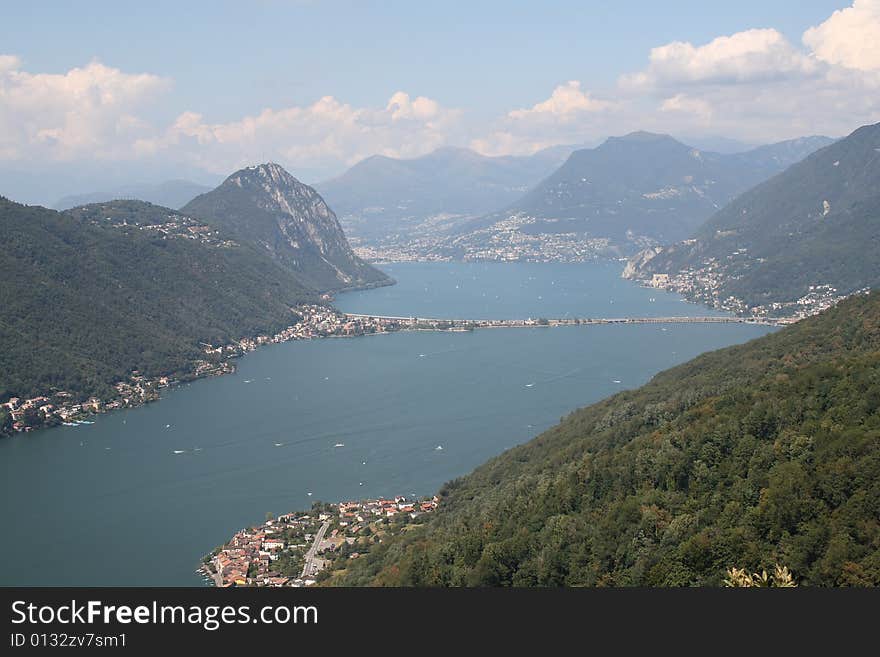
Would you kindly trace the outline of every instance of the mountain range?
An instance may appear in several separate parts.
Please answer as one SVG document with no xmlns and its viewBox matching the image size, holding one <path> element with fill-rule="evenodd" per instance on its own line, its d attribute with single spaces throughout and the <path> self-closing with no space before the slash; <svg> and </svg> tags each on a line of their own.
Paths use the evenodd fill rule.
<svg viewBox="0 0 880 657">
<path fill-rule="evenodd" d="M 354 254 L 335 214 L 315 190 L 299 181 L 277 164 L 268 163 L 239 170 L 231 175 L 215 189 L 193 199 L 180 210 L 184 213 L 202 219 L 207 223 L 223 230 L 235 240 L 252 245 L 292 272 L 307 286 L 322 291 L 337 291 L 342 289 L 387 284 L 392 282 L 386 275 L 364 262 Z"/>
<path fill-rule="evenodd" d="M 740 153 L 724 154 L 701 151 L 680 142 L 670 136 L 636 131 L 622 137 L 612 137 L 596 148 L 575 150 L 562 166 L 508 207 L 457 227 L 458 243 L 464 245 L 471 241 L 488 241 L 504 231 L 526 235 L 569 235 L 573 239 L 605 240 L 612 250 L 630 252 L 639 245 L 670 242 L 687 237 L 716 211 L 742 192 L 776 174 L 832 140 L 826 137 L 808 137 L 764 146 Z"/>
<path fill-rule="evenodd" d="M 424 222 L 432 220 L 442 227 L 454 225 L 463 219 L 478 216 L 509 204 L 550 173 L 564 161 L 574 147 L 559 146 L 546 149 L 529 156 L 488 157 L 464 148 L 442 148 L 418 158 L 402 159 L 376 155 L 361 161 L 339 176 L 315 186 L 341 218 L 347 234 L 359 241 L 380 242 L 401 233 L 408 234 Z"/>
<path fill-rule="evenodd" d="M 681 242 L 645 251 L 632 260 L 625 273 L 632 278 L 653 280 L 655 274 L 669 275 L 671 285 L 692 297 L 718 305 L 731 298 L 740 301 L 744 311 L 760 307 L 774 313 L 782 305 L 790 307 L 819 288 L 841 295 L 880 284 L 880 260 L 876 256 L 880 243 L 880 124 L 863 126 L 847 137 L 821 149 L 771 179 L 751 189 L 717 212 L 689 238 Z"/>
</svg>

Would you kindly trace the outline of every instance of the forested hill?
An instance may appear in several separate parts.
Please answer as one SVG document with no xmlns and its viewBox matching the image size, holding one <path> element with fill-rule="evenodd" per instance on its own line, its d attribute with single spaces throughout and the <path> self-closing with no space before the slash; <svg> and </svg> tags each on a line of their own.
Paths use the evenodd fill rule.
<svg viewBox="0 0 880 657">
<path fill-rule="evenodd" d="M 656 273 L 695 272 L 693 278 L 700 280 L 699 272 L 711 273 L 706 279 L 721 282 L 713 293 L 719 299 L 735 297 L 752 306 L 795 301 L 810 291 L 811 286 L 830 285 L 843 295 L 862 288 L 880 284 L 880 259 L 876 256 L 880 244 L 880 123 L 861 127 L 850 135 L 814 153 L 777 176 L 743 194 L 719 211 L 688 240 L 653 252 L 642 252 L 627 270 L 633 278 L 650 278 Z"/>
<path fill-rule="evenodd" d="M 752 342 L 710 353 L 657 375 L 649 384 L 577 411 L 533 441 L 508 451 L 444 488 L 439 509 L 396 538 L 384 540 L 336 573 L 333 582 L 354 585 L 645 585 L 656 586 L 719 585 L 728 567 L 755 569 L 780 563 L 790 568 L 802 585 L 880 585 L 880 294 L 855 296 L 829 311 Z"/>
<path fill-rule="evenodd" d="M 292 274 L 249 246 L 231 241 L 212 228 L 172 210 L 137 201 L 120 201 L 88 206 L 63 213 L 36 206 L 24 206 L 0 197 L 0 360 L 0 404 L 12 396 L 27 397 L 60 389 L 81 398 L 111 394 L 111 384 L 138 370 L 148 376 L 187 373 L 196 358 L 204 358 L 198 342 L 219 343 L 284 327 L 296 322 L 291 306 L 316 298 Z"/>
</svg>

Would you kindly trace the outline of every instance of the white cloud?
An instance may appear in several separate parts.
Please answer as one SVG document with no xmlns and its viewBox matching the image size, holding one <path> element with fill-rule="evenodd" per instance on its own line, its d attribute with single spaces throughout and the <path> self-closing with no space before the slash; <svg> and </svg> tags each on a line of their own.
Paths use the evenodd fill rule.
<svg viewBox="0 0 880 657">
<path fill-rule="evenodd" d="M 712 106 L 708 101 L 698 98 L 691 97 L 683 93 L 679 93 L 674 96 L 664 99 L 659 108 L 661 112 L 681 112 L 695 116 L 707 121 L 711 119 L 713 112 Z"/>
<path fill-rule="evenodd" d="M 835 12 L 825 21 L 819 25 L 809 29 L 803 34 L 803 41 L 822 61 L 864 71 L 874 71 L 880 69 L 880 0 L 855 0 L 852 6 Z"/>
<path fill-rule="evenodd" d="M 227 173 L 237 167 L 262 161 L 279 160 L 294 169 L 303 168 L 313 171 L 335 169 L 376 153 L 405 157 L 420 155 L 447 143 L 459 124 L 460 111 L 442 107 L 436 100 L 399 91 L 393 94 L 383 108 L 354 107 L 328 95 L 308 105 L 269 109 L 228 122 L 211 122 L 202 114 L 183 110 L 171 124 L 157 125 L 143 118 L 146 107 L 170 87 L 170 81 L 151 74 L 129 74 L 96 62 L 58 74 L 25 72 L 19 57 L 3 54 L 0 58 L 0 160 L 37 162 L 123 160 L 161 158 L 169 164 L 193 165 L 214 173 Z"/>
<path fill-rule="evenodd" d="M 509 112 L 508 117 L 516 120 L 527 119 L 539 116 L 548 116 L 558 117 L 564 120 L 571 120 L 583 112 L 597 112 L 610 108 L 613 104 L 607 101 L 599 100 L 593 97 L 589 93 L 581 91 L 581 83 L 577 81 L 570 81 L 565 84 L 557 86 L 547 100 L 538 103 L 529 109 L 520 109 Z"/>
<path fill-rule="evenodd" d="M 41 73 L 35 74 L 22 71 L 20 58 L 4 54 L 0 59 L 0 157 L 7 160 L 20 158 L 64 160 L 80 157 L 103 157 L 119 155 L 127 140 L 142 132 L 147 127 L 134 113 L 169 87 L 169 81 L 152 74 L 129 74 L 96 62 L 58 74 Z"/>
<path fill-rule="evenodd" d="M 603 94 L 601 99 L 583 90 L 580 82 L 571 81 L 556 87 L 550 97 L 528 108 L 510 111 L 470 145 L 485 154 L 530 153 L 549 145 L 583 143 L 639 129 L 689 136 L 723 136 L 750 142 L 776 141 L 808 134 L 844 135 L 863 124 L 880 121 L 880 0 L 856 0 L 852 7 L 836 12 L 821 24 L 804 32 L 802 45 L 793 43 L 775 28 L 753 29 L 717 37 L 701 45 L 678 40 L 651 49 L 644 69 L 620 76 L 615 90 Z"/>
<path fill-rule="evenodd" d="M 560 82 L 546 97 L 503 113 L 490 122 L 477 121 L 433 98 L 394 91 L 386 102 L 360 108 L 329 94 L 310 103 L 264 109 L 222 122 L 185 107 L 175 108 L 171 122 L 155 124 L 148 106 L 164 95 L 172 81 L 149 73 L 128 73 L 96 62 L 61 73 L 29 73 L 16 55 L 0 55 L 0 162 L 149 162 L 199 168 L 219 175 L 254 162 L 276 160 L 296 171 L 330 173 L 375 153 L 411 158 L 445 145 L 467 143 L 484 154 L 527 154 L 555 144 L 582 144 L 639 129 L 689 136 L 723 136 L 750 142 L 779 140 L 806 134 L 844 135 L 862 124 L 880 121 L 880 0 L 855 0 L 852 6 L 836 12 L 793 42 L 774 28 L 751 29 L 715 38 L 703 44 L 675 41 L 655 47 L 648 53 L 643 69 L 620 77 L 612 89 L 595 90 L 585 81 Z"/>
<path fill-rule="evenodd" d="M 415 157 L 443 145 L 457 126 L 460 111 L 441 107 L 436 101 L 421 96 L 414 98 L 403 92 L 395 92 L 383 109 L 353 107 L 327 95 L 309 106 L 296 106 L 277 110 L 271 109 L 227 123 L 210 123 L 200 114 L 185 111 L 165 132 L 154 137 L 139 140 L 135 145 L 137 152 L 151 155 L 167 152 L 212 172 L 221 173 L 259 161 L 278 160 L 293 168 L 324 169 L 346 165 L 376 153 L 399 157 Z"/>
<path fill-rule="evenodd" d="M 678 41 L 652 49 L 645 70 L 620 77 L 618 89 L 634 108 L 639 107 L 649 126 L 653 122 L 659 130 L 695 135 L 721 135 L 753 142 L 780 140 L 806 134 L 845 135 L 860 125 L 880 121 L 880 23 L 877 19 L 880 0 L 857 0 L 851 8 L 837 12 L 819 26 L 806 30 L 802 39 L 806 47 L 794 45 L 775 29 L 754 29 L 716 38 L 702 46 Z"/>
<path fill-rule="evenodd" d="M 622 77 L 621 86 L 638 90 L 687 85 L 724 84 L 737 84 L 816 75 L 819 70 L 817 62 L 807 54 L 797 49 L 776 29 L 751 29 L 728 36 L 721 36 L 702 46 L 695 46 L 691 43 L 678 41 L 654 48 L 650 52 L 648 69 L 635 74 Z"/>
<path fill-rule="evenodd" d="M 413 119 L 428 122 L 443 117 L 443 111 L 437 102 L 428 98 L 421 96 L 411 100 L 407 93 L 398 90 L 390 99 L 386 107 L 386 111 L 390 112 L 392 120 L 396 121 L 400 120 Z"/>
<path fill-rule="evenodd" d="M 548 98 L 528 108 L 512 110 L 496 123 L 488 135 L 471 141 L 471 147 L 484 154 L 490 155 L 513 154 L 529 154 L 546 147 L 561 144 L 578 144 L 589 138 L 593 138 L 600 127 L 608 124 L 609 111 L 618 108 L 618 102 L 598 98 L 589 92 L 582 90 L 580 81 L 569 81 L 556 87 Z"/>
</svg>

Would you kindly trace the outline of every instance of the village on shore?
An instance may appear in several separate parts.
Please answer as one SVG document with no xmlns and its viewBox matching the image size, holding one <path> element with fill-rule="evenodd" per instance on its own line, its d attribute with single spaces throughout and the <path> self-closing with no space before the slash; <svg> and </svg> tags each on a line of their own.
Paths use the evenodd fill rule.
<svg viewBox="0 0 880 657">
<path fill-rule="evenodd" d="M 438 497 L 415 500 L 397 496 L 389 499 L 382 498 L 326 504 L 316 503 L 310 512 L 290 513 L 267 518 L 263 524 L 237 531 L 230 540 L 205 557 L 199 570 L 207 582 L 218 587 L 300 587 L 314 585 L 327 577 L 330 570 L 343 568 L 347 561 L 359 558 L 386 537 L 404 531 L 418 521 L 423 515 L 434 511 L 440 502 Z"/>
<path fill-rule="evenodd" d="M 825 284 L 811 285 L 801 297 L 792 301 L 750 305 L 736 296 L 722 296 L 722 287 L 735 275 L 730 273 L 740 267 L 747 268 L 752 259 L 746 248 L 739 248 L 722 259 L 708 258 L 698 266 L 687 267 L 673 273 L 653 273 L 648 277 L 629 264 L 624 271 L 623 277 L 641 282 L 645 286 L 679 294 L 690 301 L 740 316 L 788 318 L 792 320 L 798 320 L 818 314 L 834 306 L 849 295 L 841 294 L 835 287 Z M 686 240 L 684 244 L 692 244 L 695 240 Z M 852 294 L 865 293 L 866 288 Z"/>
</svg>

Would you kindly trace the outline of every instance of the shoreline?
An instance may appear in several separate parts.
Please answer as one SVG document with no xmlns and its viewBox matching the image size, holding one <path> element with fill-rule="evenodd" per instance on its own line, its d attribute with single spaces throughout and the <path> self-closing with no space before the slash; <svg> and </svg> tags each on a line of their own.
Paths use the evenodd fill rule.
<svg viewBox="0 0 880 657">
<path fill-rule="evenodd" d="M 293 341 L 332 338 L 350 338 L 406 332 L 435 332 L 466 333 L 481 329 L 526 328 L 549 328 L 581 326 L 687 323 L 712 324 L 740 324 L 782 326 L 790 321 L 768 318 L 745 318 L 734 316 L 683 316 L 679 317 L 522 319 L 473 320 L 393 317 L 344 313 L 333 306 L 310 305 L 296 306 L 295 311 L 302 319 L 273 335 L 249 336 L 228 344 L 217 346 L 201 343 L 207 359 L 194 360 L 191 372 L 173 378 L 166 376 L 148 378 L 135 371 L 127 382 L 116 382 L 117 396 L 104 400 L 92 396 L 84 402 L 65 402 L 58 399 L 71 396 L 63 391 L 24 400 L 13 398 L 4 405 L 14 421 L 12 431 L 0 433 L 0 438 L 61 426 L 72 427 L 90 423 L 88 417 L 136 407 L 161 400 L 161 391 L 204 378 L 236 372 L 234 361 L 261 346 Z M 26 414 L 30 414 L 28 424 L 21 423 Z"/>
<path fill-rule="evenodd" d="M 118 394 L 103 399 L 93 396 L 85 400 L 75 399 L 69 392 L 55 391 L 28 399 L 12 398 L 0 406 L 11 416 L 11 426 L 0 427 L 0 439 L 60 426 L 77 426 L 95 415 L 142 406 L 160 400 L 162 390 L 208 377 L 235 373 L 235 360 L 262 345 L 307 339 L 360 337 L 409 331 L 416 332 L 448 332 L 461 333 L 483 328 L 548 328 L 563 326 L 638 323 L 660 323 L 661 319 L 672 321 L 677 318 L 561 319 L 522 319 L 476 320 L 391 317 L 342 312 L 329 304 L 334 300 L 334 294 L 386 287 L 397 283 L 390 275 L 387 280 L 325 292 L 320 297 L 323 303 L 303 304 L 290 309 L 301 317 L 300 322 L 287 326 L 277 333 L 247 336 L 227 344 L 217 346 L 201 343 L 205 358 L 192 361 L 189 371 L 150 377 L 133 370 L 128 379 L 112 384 Z M 731 313 L 715 319 L 705 317 L 705 323 L 763 323 L 781 325 L 792 320 L 777 321 L 771 318 L 743 318 Z M 698 322 L 700 318 L 681 317 L 681 321 Z M 712 308 L 695 300 L 686 300 L 691 304 Z M 640 281 L 630 280 L 638 286 Z"/>
<path fill-rule="evenodd" d="M 0 405 L 0 412 L 6 411 L 7 424 L 0 424 L 0 440 L 24 433 L 63 426 L 71 427 L 89 423 L 91 417 L 113 411 L 139 407 L 161 399 L 161 390 L 208 377 L 234 373 L 236 369 L 233 360 L 263 344 L 299 339 L 295 330 L 301 325 L 301 321 L 284 328 L 274 335 L 262 334 L 247 336 L 216 348 L 205 343 L 198 343 L 208 358 L 190 361 L 190 369 L 148 377 L 133 369 L 128 378 L 108 384 L 117 390 L 117 395 L 101 398 L 94 394 L 85 399 L 63 390 L 42 392 L 28 399 L 13 396 Z M 316 297 L 329 304 L 334 294 L 379 288 L 394 285 L 397 281 L 386 274 L 382 280 L 316 293 Z M 325 307 L 331 312 L 337 312 L 332 307 L 311 303 L 290 308 L 295 313 L 301 316 L 301 309 Z"/>
</svg>

